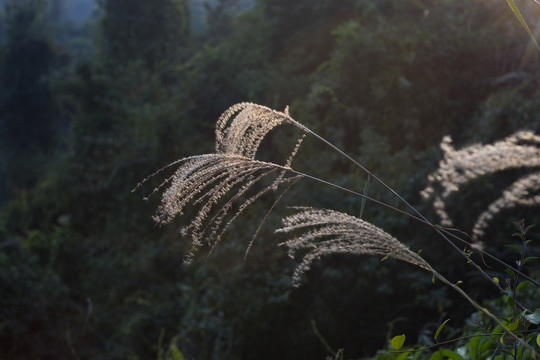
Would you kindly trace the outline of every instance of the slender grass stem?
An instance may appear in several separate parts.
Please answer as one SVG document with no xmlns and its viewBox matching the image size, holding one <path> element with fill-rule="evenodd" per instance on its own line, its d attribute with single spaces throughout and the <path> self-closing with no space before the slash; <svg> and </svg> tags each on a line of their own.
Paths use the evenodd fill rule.
<svg viewBox="0 0 540 360">
<path fill-rule="evenodd" d="M 418 217 L 378 200 L 361 193 L 355 191 L 333 183 L 305 173 L 300 172 L 288 167 L 288 171 L 306 178 L 331 186 L 359 197 L 390 209 L 408 217 L 416 221 L 431 227 L 439 232 L 439 231 L 461 242 L 470 247 L 473 247 L 470 243 L 449 231 L 443 227 L 434 224 L 424 219 Z M 514 271 L 540 288 L 540 283 L 522 272 L 487 252 L 480 249 L 474 248 L 491 259 L 511 270 Z M 504 293 L 504 289 L 498 286 L 500 292 Z M 454 243 L 443 235 L 446 240 L 452 244 Z M 458 250 L 463 255 L 462 251 L 454 245 L 454 248 Z"/>
<path fill-rule="evenodd" d="M 357 161 L 333 144 L 324 138 L 303 125 L 295 121 L 291 118 L 292 123 L 304 130 L 329 146 L 361 169 L 378 182 L 385 188 L 393 194 L 403 203 L 418 215 L 418 217 L 403 211 L 384 203 L 364 195 L 320 179 L 301 173 L 298 174 L 327 184 L 354 194 L 364 199 L 372 201 L 378 204 L 397 211 L 398 212 L 430 226 L 457 251 L 466 258 L 469 263 L 500 291 L 504 293 L 504 289 L 493 279 L 477 264 L 466 254 L 460 249 L 443 233 L 439 227 L 433 224 L 414 207 L 393 189 L 373 173 Z M 503 329 L 505 333 L 520 343 L 521 339 L 504 325 L 498 318 L 482 307 L 457 285 L 452 283 L 432 267 L 426 261 L 426 265 L 437 278 L 460 294 L 464 298 L 475 308 L 479 311 L 483 313 Z M 529 344 L 523 341 L 523 345 L 536 357 L 537 353 Z"/>
<path fill-rule="evenodd" d="M 439 228 L 440 227 L 417 217 L 397 208 L 378 200 L 355 191 L 311 175 L 300 172 L 289 168 L 288 170 L 294 174 L 328 185 L 370 201 L 409 217 L 433 228 L 437 231 L 446 233 L 450 236 L 465 243 L 470 246 L 470 244 L 456 235 L 447 230 Z M 540 285 L 538 282 L 509 265 L 499 259 L 499 262 L 518 273 L 527 279 L 536 284 Z M 498 284 L 481 268 L 481 273 L 498 288 L 500 293 L 505 293 L 504 289 Z M 449 239 L 444 236 L 448 241 L 451 244 L 461 253 L 464 253 Z M 496 257 L 482 250 L 482 254 L 486 254 L 491 258 L 498 260 Z M 525 307 L 517 303 L 523 311 Z M 467 259 L 472 263 L 472 261 L 468 257 Z"/>
<path fill-rule="evenodd" d="M 404 211 L 381 201 L 358 192 L 319 178 L 290 168 L 287 168 L 288 171 L 292 173 L 333 187 L 338 189 L 352 194 L 382 206 L 388 208 L 401 214 L 409 217 L 419 222 L 435 227 L 435 225 L 429 223 L 424 220 Z"/>
<path fill-rule="evenodd" d="M 463 290 L 456 284 L 452 283 L 441 274 L 434 269 L 426 262 L 426 266 L 428 267 L 435 277 L 436 277 L 445 284 L 450 287 L 456 291 L 464 298 L 475 308 L 479 311 L 484 314 L 488 317 L 499 326 L 500 326 L 505 333 L 509 336 L 513 338 L 516 342 L 521 343 L 529 350 L 535 359 L 538 355 L 538 354 L 533 347 L 526 342 L 519 338 L 515 333 L 510 330 L 494 315 L 480 305 L 474 300 Z"/>
<path fill-rule="evenodd" d="M 478 251 L 482 254 L 501 265 L 515 272 L 535 285 L 540 287 L 540 282 L 533 279 L 516 268 L 499 259 L 490 253 L 478 248 L 473 248 Z M 471 247 L 473 246 L 465 240 L 456 235 L 452 233 L 447 229 L 441 227 L 441 231 L 453 238 Z"/>
<path fill-rule="evenodd" d="M 297 122 L 293 119 L 289 118 L 292 123 L 308 133 L 314 136 L 318 139 L 323 142 L 343 156 L 365 172 L 378 182 L 385 188 L 397 197 L 400 201 L 417 214 L 417 217 L 405 212 L 401 210 L 398 210 L 399 213 L 404 214 L 433 228 L 444 240 L 467 260 L 475 269 L 481 273 L 483 277 L 495 286 L 499 291 L 504 292 L 504 289 L 486 273 L 483 269 L 458 247 L 442 232 L 440 227 L 433 224 L 413 206 L 400 195 L 391 187 L 360 163 L 326 139 L 311 130 L 305 126 Z M 381 202 L 377 201 L 377 203 L 390 208 L 397 209 Z M 357 195 L 368 200 L 372 200 L 359 193 L 354 193 Z"/>
</svg>

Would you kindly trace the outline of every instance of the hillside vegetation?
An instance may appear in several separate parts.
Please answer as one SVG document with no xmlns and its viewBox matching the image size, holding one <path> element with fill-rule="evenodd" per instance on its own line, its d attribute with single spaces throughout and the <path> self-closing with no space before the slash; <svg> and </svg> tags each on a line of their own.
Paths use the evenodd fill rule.
<svg viewBox="0 0 540 360">
<path fill-rule="evenodd" d="M 219 116 L 234 104 L 252 101 L 288 115 L 334 144 L 378 176 L 435 224 L 450 225 L 473 236 L 479 247 L 514 266 L 518 255 L 505 245 L 517 243 L 513 222 L 524 218 L 527 224 L 540 224 L 536 135 L 540 135 L 540 55 L 505 1 L 468 0 L 299 0 L 215 1 L 203 6 L 183 0 L 104 0 L 85 22 L 70 25 L 54 17 L 46 0 L 7 0 L 0 24 L 0 359 L 324 359 L 344 355 L 346 359 L 372 357 L 396 335 L 407 334 L 407 344 L 432 345 L 434 332 L 445 319 L 452 318 L 441 335 L 448 339 L 481 331 L 472 322 L 475 308 L 426 271 L 405 262 L 355 254 L 331 254 L 309 264 L 309 271 L 294 272 L 302 259 L 290 259 L 282 243 L 292 237 L 274 231 L 282 226 L 281 219 L 299 211 L 290 205 L 333 209 L 333 216 L 362 229 L 362 222 L 346 216 L 361 217 L 407 245 L 416 260 L 419 252 L 429 263 L 492 311 L 508 312 L 501 293 L 430 227 L 349 193 L 303 178 L 293 185 L 273 208 L 284 187 L 264 194 L 232 222 L 216 247 L 203 243 L 186 263 L 193 241 L 180 233 L 200 211 L 193 204 L 182 209 L 185 214 L 157 226 L 152 217 L 159 213 L 160 195 L 151 193 L 167 176 L 155 176 L 132 192 L 143 179 L 176 159 L 215 152 L 215 129 Z M 293 161 L 294 169 L 377 199 L 403 211 L 407 208 L 372 178 L 314 137 L 306 136 Z M 257 160 L 285 164 L 302 131 L 292 126 L 281 126 L 266 135 L 256 153 Z M 497 164 L 472 177 L 478 166 L 471 154 L 486 149 L 504 139 L 531 152 L 517 158 L 491 157 Z M 513 186 L 529 178 L 526 201 L 504 202 L 480 227 L 476 220 Z M 440 179 L 448 174 L 438 168 L 462 156 L 473 163 L 469 168 L 460 162 L 457 191 L 446 191 Z M 470 257 L 505 287 L 504 267 L 474 250 Z M 515 2 L 534 33 L 540 17 L 540 5 L 524 0 Z M 531 284 L 521 289 L 519 301 L 530 310 L 540 308 L 538 289 Z M 525 256 L 539 256 L 538 227 L 526 233 L 532 241 Z M 527 275 L 538 279 L 538 262 L 517 265 Z M 471 360 L 487 359 L 498 347 L 485 346 L 485 354 Z M 378 354 L 385 360 L 396 354 Z"/>
</svg>

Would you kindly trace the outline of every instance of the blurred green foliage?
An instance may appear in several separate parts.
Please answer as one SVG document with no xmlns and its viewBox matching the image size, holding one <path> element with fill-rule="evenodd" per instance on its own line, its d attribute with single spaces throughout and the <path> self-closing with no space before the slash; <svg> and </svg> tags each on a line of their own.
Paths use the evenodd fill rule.
<svg viewBox="0 0 540 360">
<path fill-rule="evenodd" d="M 419 192 L 440 158 L 439 141 L 449 133 L 458 144 L 493 141 L 523 128 L 540 131 L 538 54 L 530 51 L 527 36 L 504 2 L 468 1 L 345 0 L 256 1 L 252 7 L 239 6 L 233 1 L 219 1 L 208 6 L 208 22 L 203 33 L 190 33 L 190 9 L 185 1 L 102 0 L 94 17 L 81 28 L 60 26 L 37 1 L 9 2 L 2 19 L 0 120 L 2 180 L 0 227 L 0 359 L 217 359 L 324 358 L 328 353 L 311 328 L 312 319 L 332 348 L 345 348 L 347 357 L 367 357 L 385 345 L 388 330 L 418 337 L 448 312 L 457 324 L 473 311 L 425 274 L 398 262 L 350 256 L 332 256 L 316 264 L 299 290 L 289 287 L 294 264 L 276 244 L 282 240 L 271 231 L 288 204 L 325 206 L 359 215 L 361 201 L 305 181 L 295 186 L 271 217 L 244 262 L 244 251 L 273 197 L 263 198 L 234 225 L 221 246 L 208 259 L 205 249 L 191 266 L 181 263 L 188 247 L 177 233 L 185 219 L 160 229 L 151 220 L 158 199 L 140 200 L 160 183 L 156 180 L 134 194 L 130 192 L 144 177 L 180 157 L 213 151 L 214 124 L 221 112 L 238 101 L 252 101 L 281 109 L 291 104 L 291 114 L 353 155 L 436 221 L 429 205 L 421 202 Z M 463 287 L 479 298 L 495 298 L 482 279 L 425 228 L 367 202 L 363 216 L 422 253 L 448 277 L 465 281 Z M 301 170 L 361 191 L 367 178 L 311 139 L 307 139 L 294 163 Z M 451 207 L 465 227 L 515 174 L 505 174 L 474 185 Z M 263 143 L 262 156 L 283 159 L 294 140 L 294 132 L 283 129 Z M 527 217 L 529 223 L 540 223 L 538 209 L 525 208 L 502 214 L 489 236 L 507 236 L 510 220 Z M 391 203 L 395 200 L 372 183 L 370 195 Z M 519 3 L 528 19 L 539 18 L 540 8 Z M 492 249 L 503 258 L 509 254 L 494 241 Z"/>
<path fill-rule="evenodd" d="M 42 14 L 46 4 L 38 0 L 28 0 L 6 4 L 5 10 L 5 38 L 1 60 L 0 81 L 0 149 L 3 154 L 0 169 L 3 179 L 0 183 L 0 196 L 7 197 L 10 189 L 30 187 L 43 170 L 43 161 L 52 154 L 57 126 L 54 101 L 50 85 L 45 78 L 53 68 L 56 55 L 53 45 L 47 36 L 46 24 Z"/>
<path fill-rule="evenodd" d="M 186 0 L 158 0 L 151 2 L 124 0 L 105 0 L 101 2 L 104 14 L 101 24 L 101 44 L 100 49 L 103 53 L 103 57 L 106 63 L 116 66 L 124 67 L 131 62 L 139 60 L 152 69 L 178 52 L 180 47 L 188 41 L 187 35 L 189 28 L 189 17 Z"/>
</svg>

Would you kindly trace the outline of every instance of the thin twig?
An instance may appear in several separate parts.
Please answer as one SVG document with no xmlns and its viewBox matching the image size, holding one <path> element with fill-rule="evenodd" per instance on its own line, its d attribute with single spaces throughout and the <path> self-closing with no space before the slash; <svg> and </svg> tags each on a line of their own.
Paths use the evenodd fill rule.
<svg viewBox="0 0 540 360">
<path fill-rule="evenodd" d="M 253 245 L 253 244 L 261 229 L 266 220 L 275 207 L 285 194 L 299 179 L 300 178 L 297 178 L 288 185 L 282 192 L 274 202 L 265 215 L 262 220 L 252 238 L 246 250 L 244 257 L 244 262 L 246 259 L 249 251 Z"/>
</svg>

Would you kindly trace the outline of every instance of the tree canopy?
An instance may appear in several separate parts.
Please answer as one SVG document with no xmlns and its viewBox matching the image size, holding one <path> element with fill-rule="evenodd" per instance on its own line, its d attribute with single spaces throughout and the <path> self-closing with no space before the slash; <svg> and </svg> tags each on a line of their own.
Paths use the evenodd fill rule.
<svg viewBox="0 0 540 360">
<path fill-rule="evenodd" d="M 442 0 L 253 1 L 103 0 L 84 22 L 70 22 L 68 1 L 16 0 L 6 2 L 0 24 L 0 359 L 182 359 L 299 359 L 337 356 L 328 349 L 345 349 L 346 359 L 372 356 L 387 345 L 389 336 L 407 333 L 407 341 L 428 345 L 440 319 L 451 317 L 455 333 L 470 331 L 464 324 L 475 310 L 423 272 L 403 262 L 335 253 L 309 264 L 298 289 L 290 286 L 298 261 L 288 258 L 282 234 L 274 232 L 282 219 L 295 213 L 288 205 L 327 207 L 357 227 L 369 221 L 423 256 L 475 298 L 501 308 L 498 295 L 450 246 L 437 240 L 431 229 L 397 213 L 326 186 L 301 179 L 281 197 L 279 192 L 266 192 L 229 226 L 215 249 L 203 242 L 189 265 L 183 262 L 192 244 L 179 233 L 198 212 L 200 203 L 184 207 L 184 215 L 158 227 L 153 220 L 160 198 L 150 193 L 167 177 L 155 176 L 134 190 L 144 178 L 179 158 L 215 152 L 215 125 L 221 113 L 237 102 L 254 102 L 288 114 L 334 143 L 390 184 L 434 222 L 440 222 L 435 208 L 420 193 L 436 182 L 428 179 L 450 154 L 466 154 L 473 144 L 493 144 L 521 130 L 540 135 L 539 54 L 506 2 Z M 446 210 L 457 228 L 471 234 L 477 218 L 519 179 L 537 174 L 537 167 L 513 167 L 469 179 L 447 198 Z M 295 168 L 401 208 L 392 195 L 319 142 L 307 136 L 293 160 Z M 509 247 L 515 219 L 539 224 L 538 204 L 500 209 L 484 232 L 483 246 L 508 263 L 516 261 Z M 284 126 L 267 133 L 256 152 L 257 160 L 285 163 L 300 134 L 297 128 Z M 540 15 L 540 6 L 525 0 L 515 2 L 531 28 Z M 503 269 L 486 259 L 491 276 L 504 279 Z M 537 302 L 539 292 L 525 287 L 523 302 Z M 204 10 L 205 21 L 194 25 L 192 9 Z M 524 269 L 531 277 L 539 268 L 532 260 Z M 538 245 L 531 245 L 532 256 L 538 255 Z M 347 220 L 361 214 L 361 221 Z"/>
</svg>

